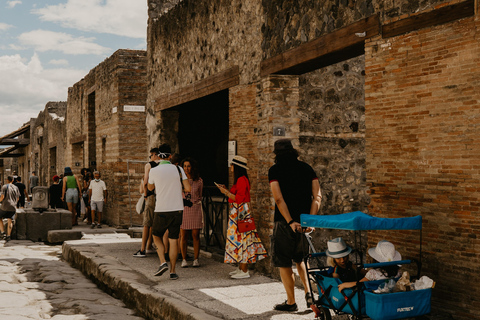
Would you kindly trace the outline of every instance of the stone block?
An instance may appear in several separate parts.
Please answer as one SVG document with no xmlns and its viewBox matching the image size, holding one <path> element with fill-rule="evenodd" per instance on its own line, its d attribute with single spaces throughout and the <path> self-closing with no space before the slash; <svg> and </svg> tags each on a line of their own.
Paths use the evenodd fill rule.
<svg viewBox="0 0 480 320">
<path fill-rule="evenodd" d="M 62 209 L 50 209 L 41 213 L 30 209 L 26 209 L 17 213 L 16 226 L 15 224 L 17 239 L 22 240 L 43 241 L 47 241 L 48 235 L 48 230 L 72 229 L 71 218 L 71 214 L 69 211 Z"/>
<path fill-rule="evenodd" d="M 84 234 L 80 231 L 72 230 L 49 230 L 47 234 L 47 242 L 56 244 L 59 243 L 63 243 L 64 241 L 73 240 L 80 240 Z"/>
</svg>

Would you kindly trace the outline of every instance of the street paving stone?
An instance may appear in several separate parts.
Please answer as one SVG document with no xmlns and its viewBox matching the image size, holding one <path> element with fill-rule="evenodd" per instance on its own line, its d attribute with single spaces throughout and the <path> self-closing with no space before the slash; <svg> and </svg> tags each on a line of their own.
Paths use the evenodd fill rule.
<svg viewBox="0 0 480 320">
<path fill-rule="evenodd" d="M 110 296 L 102 291 L 79 271 L 71 267 L 65 262 L 61 260 L 61 246 L 48 246 L 41 243 L 14 240 L 9 242 L 0 241 L 0 311 L 1 319 L 18 320 L 44 319 L 65 320 L 82 320 L 89 319 L 116 320 L 120 319 L 131 320 L 139 320 L 144 318 L 135 316 L 134 311 L 126 308 L 123 302 Z"/>
</svg>

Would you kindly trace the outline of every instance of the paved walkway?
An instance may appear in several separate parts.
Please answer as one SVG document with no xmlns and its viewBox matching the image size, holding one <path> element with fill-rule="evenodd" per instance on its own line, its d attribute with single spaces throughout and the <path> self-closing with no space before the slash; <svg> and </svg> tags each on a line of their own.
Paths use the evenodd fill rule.
<svg viewBox="0 0 480 320">
<path fill-rule="evenodd" d="M 177 273 L 180 278 L 174 281 L 169 279 L 168 272 L 159 277 L 152 276 L 159 266 L 159 259 L 155 253 L 144 258 L 136 258 L 132 256 L 140 247 L 140 239 L 132 239 L 126 234 L 97 234 L 86 234 L 82 240 L 66 242 L 63 247 L 63 255 L 66 260 L 96 282 L 101 287 L 120 298 L 128 305 L 138 310 L 141 315 L 147 318 L 182 319 L 271 319 L 278 320 L 301 319 L 314 319 L 314 315 L 306 306 L 303 290 L 297 289 L 296 294 L 299 311 L 295 313 L 285 313 L 273 311 L 273 306 L 277 303 L 283 302 L 286 298 L 281 282 L 251 271 L 251 278 L 238 280 L 231 279 L 228 274 L 234 267 L 209 258 L 207 253 L 200 258 L 201 268 L 180 268 L 180 260 L 177 264 Z"/>
<path fill-rule="evenodd" d="M 0 241 L 0 314 L 2 319 L 20 320 L 27 319 L 42 319 L 73 320 L 94 319 L 113 320 L 123 319 L 127 320 L 144 319 L 134 316 L 134 311 L 125 307 L 123 302 L 110 296 L 98 288 L 93 282 L 88 279 L 79 271 L 73 268 L 67 263 L 61 260 L 61 246 L 48 246 L 26 240 L 18 241 L 14 240 L 7 243 Z"/>
</svg>

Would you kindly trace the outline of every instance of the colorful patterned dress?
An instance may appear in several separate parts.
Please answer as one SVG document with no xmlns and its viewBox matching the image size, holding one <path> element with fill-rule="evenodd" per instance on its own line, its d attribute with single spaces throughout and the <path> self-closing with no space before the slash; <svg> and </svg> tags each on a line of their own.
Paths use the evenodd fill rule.
<svg viewBox="0 0 480 320">
<path fill-rule="evenodd" d="M 231 188 L 230 192 L 235 194 L 235 201 L 229 199 L 230 207 L 225 254 L 224 263 L 253 263 L 266 257 L 267 255 L 266 251 L 259 237 L 256 229 L 254 230 L 243 233 L 238 232 L 237 227 L 237 219 L 239 215 L 244 219 L 250 218 L 251 215 L 249 207 L 250 199 L 250 185 L 248 179 L 243 176 L 237 179 L 237 183 Z"/>
</svg>

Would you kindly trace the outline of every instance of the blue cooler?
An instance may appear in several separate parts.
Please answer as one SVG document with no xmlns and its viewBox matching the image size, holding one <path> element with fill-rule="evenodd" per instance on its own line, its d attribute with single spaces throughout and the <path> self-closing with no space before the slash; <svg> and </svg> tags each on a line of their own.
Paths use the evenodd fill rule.
<svg viewBox="0 0 480 320">
<path fill-rule="evenodd" d="M 367 291 L 364 292 L 365 297 L 366 313 L 371 319 L 376 320 L 402 319 L 420 316 L 430 313 L 432 288 L 427 289 L 402 292 L 381 294 L 377 294 Z"/>
</svg>

